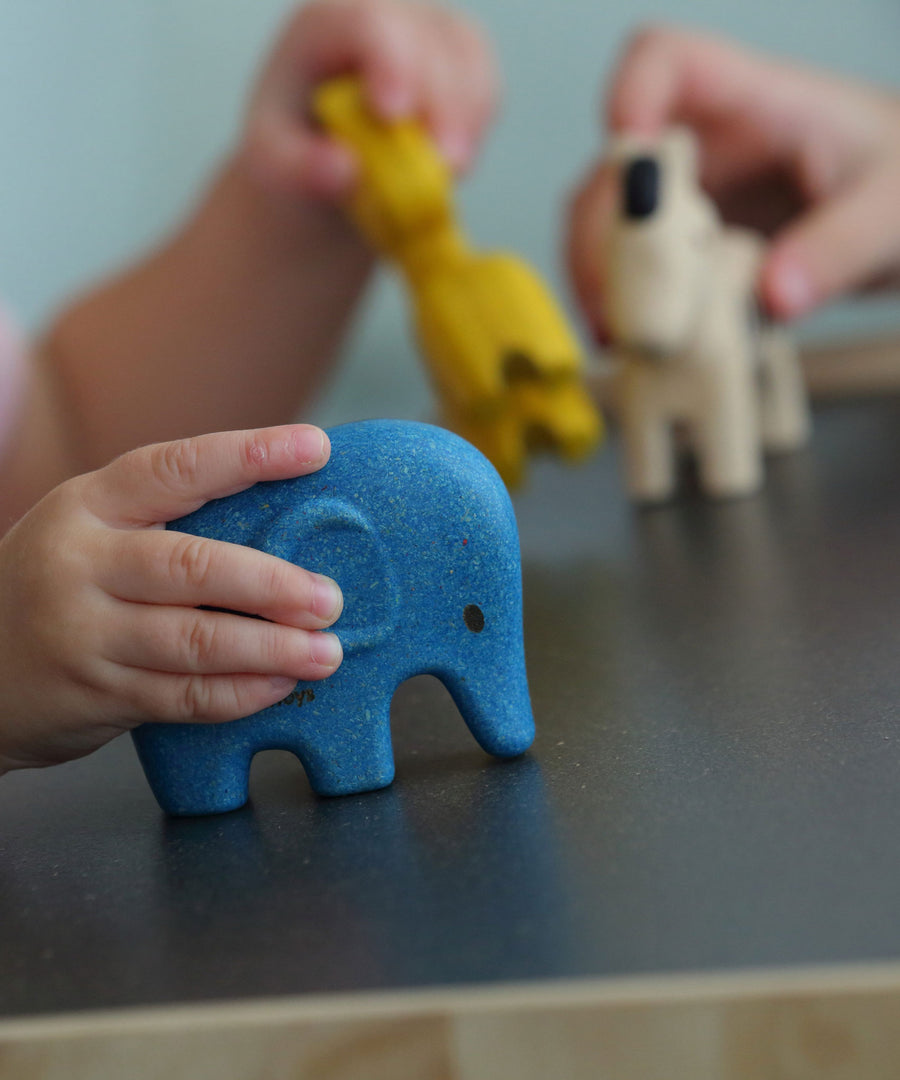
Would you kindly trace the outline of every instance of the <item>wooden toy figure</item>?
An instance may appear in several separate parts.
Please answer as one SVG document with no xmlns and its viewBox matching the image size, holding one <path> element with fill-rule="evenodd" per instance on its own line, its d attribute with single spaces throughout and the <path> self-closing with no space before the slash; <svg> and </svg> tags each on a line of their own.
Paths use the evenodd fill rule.
<svg viewBox="0 0 900 1080">
<path fill-rule="evenodd" d="M 713 204 L 697 185 L 695 141 L 688 131 L 674 128 L 653 144 L 624 135 L 613 143 L 612 156 L 619 180 L 619 207 L 602 252 L 607 290 L 605 299 L 617 368 L 615 392 L 623 436 L 627 486 L 633 498 L 643 501 L 664 500 L 673 494 L 676 481 L 674 433 L 682 431 L 696 456 L 701 487 L 708 495 L 724 497 L 749 494 L 762 483 L 762 452 L 797 449 L 808 438 L 809 418 L 805 390 L 794 349 L 784 332 L 760 320 L 753 295 L 763 246 L 756 234 L 722 225 Z"/>
<path fill-rule="evenodd" d="M 497 472 L 475 448 L 445 429 L 411 422 L 372 420 L 331 429 L 331 459 L 321 471 L 294 479 L 265 483 L 209 503 L 167 527 L 187 533 L 254 547 L 335 579 L 343 590 L 344 610 L 334 626 L 345 654 L 339 670 L 321 682 L 301 682 L 284 700 L 249 717 L 228 723 L 149 723 L 133 732 L 138 752 L 158 802 L 167 813 L 182 815 L 218 813 L 240 807 L 247 800 L 250 762 L 256 752 L 277 747 L 300 757 L 314 791 L 322 795 L 358 793 L 390 785 L 394 774 L 390 727 L 390 703 L 398 684 L 416 674 L 432 673 L 446 685 L 482 749 L 499 757 L 518 756 L 529 747 L 535 735 L 524 657 L 519 539 L 511 501 Z"/>
<path fill-rule="evenodd" d="M 507 254 L 474 252 L 455 221 L 450 174 L 421 126 L 413 121 L 387 123 L 375 117 L 366 104 L 360 80 L 346 76 L 323 84 L 316 97 L 315 112 L 323 127 L 355 151 L 361 176 L 349 211 L 370 243 L 399 267 L 409 287 L 420 345 L 442 402 L 443 420 L 486 454 L 510 486 L 521 480 L 528 449 L 538 446 L 554 449 L 570 460 L 583 457 L 597 444 L 601 433 L 601 421 L 581 380 L 581 359 L 578 346 L 545 285 L 524 262 Z"/>
</svg>

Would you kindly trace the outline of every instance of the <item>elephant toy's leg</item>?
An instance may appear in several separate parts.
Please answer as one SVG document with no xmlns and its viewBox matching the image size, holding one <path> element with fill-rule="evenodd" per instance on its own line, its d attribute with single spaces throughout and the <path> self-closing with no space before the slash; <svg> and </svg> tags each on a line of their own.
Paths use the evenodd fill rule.
<svg viewBox="0 0 900 1080">
<path fill-rule="evenodd" d="M 313 730 L 305 730 L 301 741 L 290 747 L 302 762 L 311 786 L 316 793 L 323 796 L 354 794 L 383 788 L 391 784 L 395 775 L 390 729 L 390 691 L 367 704 L 349 700 L 318 716 Z"/>
<path fill-rule="evenodd" d="M 134 733 L 138 754 L 154 794 L 163 810 L 170 815 L 190 816 L 226 812 L 243 806 L 248 798 L 249 773 L 253 750 L 242 740 L 229 738 L 228 726 L 146 724 Z"/>
<path fill-rule="evenodd" d="M 760 407 L 762 438 L 765 449 L 772 452 L 785 452 L 796 449 L 805 443 L 809 437 L 810 421 L 806 392 L 796 350 L 788 335 L 776 327 L 766 327 L 760 333 L 761 374 Z"/>
</svg>

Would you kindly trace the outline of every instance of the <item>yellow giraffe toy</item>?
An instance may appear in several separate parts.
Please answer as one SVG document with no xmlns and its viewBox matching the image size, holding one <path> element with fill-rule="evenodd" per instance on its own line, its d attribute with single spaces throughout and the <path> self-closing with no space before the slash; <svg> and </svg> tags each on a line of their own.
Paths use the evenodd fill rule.
<svg viewBox="0 0 900 1080">
<path fill-rule="evenodd" d="M 527 451 L 535 446 L 553 449 L 572 461 L 586 456 L 599 440 L 603 425 L 581 381 L 582 363 L 579 348 L 547 288 L 526 263 L 505 253 L 479 253 L 472 248 L 455 220 L 450 174 L 420 124 L 414 121 L 384 122 L 373 115 L 365 101 L 361 80 L 348 76 L 325 82 L 315 96 L 315 114 L 325 130 L 354 150 L 361 176 L 349 207 L 352 217 L 370 244 L 400 268 L 411 294 L 418 338 L 440 398 L 445 422 L 482 451 L 491 460 L 507 484 L 514 487 L 522 478 Z"/>
</svg>

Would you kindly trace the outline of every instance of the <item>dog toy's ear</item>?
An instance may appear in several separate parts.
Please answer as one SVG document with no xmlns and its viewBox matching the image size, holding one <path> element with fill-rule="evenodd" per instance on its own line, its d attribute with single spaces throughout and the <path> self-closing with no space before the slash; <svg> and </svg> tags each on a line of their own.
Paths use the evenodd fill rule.
<svg viewBox="0 0 900 1080">
<path fill-rule="evenodd" d="M 692 184 L 696 183 L 698 172 L 699 150 L 696 136 L 688 127 L 676 126 L 666 130 L 659 144 L 659 153 L 667 169 L 680 181 Z"/>
</svg>

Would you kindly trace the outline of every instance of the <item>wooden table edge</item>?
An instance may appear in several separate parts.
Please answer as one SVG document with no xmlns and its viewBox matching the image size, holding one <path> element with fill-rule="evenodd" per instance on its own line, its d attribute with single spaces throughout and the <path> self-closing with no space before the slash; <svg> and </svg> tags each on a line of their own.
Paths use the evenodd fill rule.
<svg viewBox="0 0 900 1080">
<path fill-rule="evenodd" d="M 462 1018 L 472 1016 L 602 1010 L 624 1007 L 634 1009 L 684 1005 L 854 997 L 900 997 L 900 961 L 859 964 L 817 965 L 703 973 L 693 972 L 598 978 L 550 980 L 537 982 L 311 995 L 120 1008 L 0 1019 L 0 1044 L 38 1039 L 228 1029 L 361 1021 L 388 1021 L 426 1017 Z"/>
</svg>

